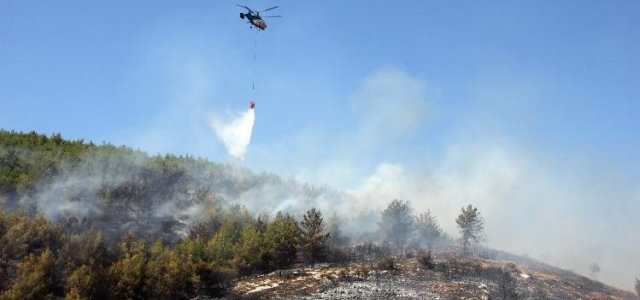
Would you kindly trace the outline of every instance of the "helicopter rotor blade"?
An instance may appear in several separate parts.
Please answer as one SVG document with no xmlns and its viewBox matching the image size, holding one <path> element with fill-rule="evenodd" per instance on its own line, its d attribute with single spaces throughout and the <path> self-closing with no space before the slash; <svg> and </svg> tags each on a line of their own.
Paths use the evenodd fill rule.
<svg viewBox="0 0 640 300">
<path fill-rule="evenodd" d="M 236 4 L 237 6 L 247 9 L 249 12 L 254 13 L 254 11 L 250 8 L 244 5 Z"/>
<path fill-rule="evenodd" d="M 268 8 L 258 11 L 259 12 L 263 12 L 275 9 L 279 7 L 280 6 L 276 6 Z"/>
<path fill-rule="evenodd" d="M 264 18 L 266 17 L 269 18 L 280 18 L 283 16 L 279 15 L 275 15 L 273 16 L 260 16 Z"/>
</svg>

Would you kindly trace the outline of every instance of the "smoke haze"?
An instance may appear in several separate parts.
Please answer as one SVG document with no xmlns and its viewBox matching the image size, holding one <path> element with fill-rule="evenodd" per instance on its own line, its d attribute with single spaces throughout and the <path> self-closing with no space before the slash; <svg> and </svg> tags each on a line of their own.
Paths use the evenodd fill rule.
<svg viewBox="0 0 640 300">
<path fill-rule="evenodd" d="M 349 99 L 354 110 L 353 125 L 339 132 L 326 132 L 316 129 L 300 129 L 297 134 L 285 139 L 286 143 L 256 145 L 259 150 L 251 161 L 260 169 L 289 174 L 302 181 L 333 186 L 345 192 L 341 198 L 332 203 L 318 203 L 316 207 L 329 207 L 323 214 L 330 215 L 335 211 L 354 221 L 362 214 L 383 210 L 393 199 L 409 200 L 417 213 L 431 210 L 445 231 L 456 238 L 457 230 L 454 220 L 464 205 L 471 204 L 479 208 L 485 220 L 488 246 L 537 259 L 588 276 L 590 263 L 595 262 L 603 268 L 598 277 L 604 282 L 630 290 L 640 265 L 640 258 L 633 254 L 640 245 L 640 239 L 631 229 L 640 227 L 640 220 L 631 212 L 637 212 L 640 201 L 640 185 L 632 174 L 609 160 L 583 150 L 555 152 L 527 136 L 516 135 L 515 127 L 534 126 L 528 112 L 544 109 L 535 102 L 541 93 L 528 80 L 518 85 L 519 78 L 510 77 L 504 85 L 510 87 L 503 92 L 503 84 L 494 83 L 478 90 L 477 101 L 468 101 L 468 107 L 453 111 L 443 111 L 439 105 L 440 94 L 423 79 L 409 74 L 399 67 L 384 67 L 364 78 Z M 365 225 L 359 223 L 355 228 L 370 230 L 375 227 L 375 221 Z M 430 144 L 420 144 L 426 135 L 433 135 Z M 321 145 L 320 150 L 306 145 Z M 283 148 L 297 150 L 282 153 Z M 492 115 L 489 111 L 498 111 L 499 115 Z M 444 131 L 442 123 L 450 123 Z"/>
<path fill-rule="evenodd" d="M 542 94 L 531 81 L 515 78 L 485 78 L 469 100 L 446 110 L 440 101 L 451 98 L 422 78 L 406 72 L 398 66 L 379 68 L 366 76 L 345 99 L 342 109 L 348 112 L 348 121 L 340 123 L 339 130 L 326 129 L 324 124 L 309 123 L 286 132 L 273 131 L 270 122 L 280 122 L 277 117 L 265 118 L 260 128 L 275 137 L 251 143 L 252 151 L 248 153 L 255 116 L 253 110 L 212 117 L 201 115 L 214 109 L 200 104 L 208 94 L 185 98 L 190 105 L 176 104 L 190 117 L 214 132 L 230 156 L 246 160 L 246 165 L 256 172 L 272 172 L 297 181 L 336 188 L 336 193 L 311 196 L 300 187 L 265 183 L 238 195 L 225 195 L 225 199 L 245 205 L 254 213 L 274 214 L 278 209 L 297 214 L 315 205 L 327 218 L 337 211 L 344 223 L 346 231 L 356 236 L 364 231 L 375 230 L 380 211 L 396 198 L 410 201 L 417 214 L 431 209 L 444 231 L 456 238 L 457 230 L 454 220 L 463 205 L 472 204 L 479 208 L 485 220 L 488 246 L 518 254 L 523 254 L 586 275 L 590 264 L 595 261 L 603 270 L 597 275 L 604 282 L 630 290 L 640 265 L 636 251 L 640 246 L 640 237 L 632 231 L 640 226 L 640 220 L 633 213 L 640 211 L 640 185 L 634 176 L 605 157 L 571 150 L 555 151 L 513 128 L 532 127 L 531 112 L 544 111 Z M 191 149 L 212 149 L 211 141 L 198 134 L 196 139 L 185 141 Z M 163 131 L 155 136 L 167 143 L 175 138 Z M 281 89 L 270 93 L 287 96 L 291 86 L 282 85 Z M 146 151 L 166 153 L 168 148 L 150 148 L 146 145 Z M 185 126 L 182 131 L 191 132 L 195 126 Z M 175 115 L 175 109 L 162 113 L 168 116 Z M 95 211 L 96 207 L 86 207 L 83 211 Z M 225 107 L 219 103 L 214 103 L 216 108 Z M 274 104 L 273 111 L 281 109 Z"/>
</svg>

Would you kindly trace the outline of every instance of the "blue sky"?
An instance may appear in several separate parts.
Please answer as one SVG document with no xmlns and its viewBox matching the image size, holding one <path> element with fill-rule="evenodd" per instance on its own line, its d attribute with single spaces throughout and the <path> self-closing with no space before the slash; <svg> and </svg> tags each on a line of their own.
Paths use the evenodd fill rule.
<svg viewBox="0 0 640 300">
<path fill-rule="evenodd" d="M 326 1 L 301 3 L 284 1 L 274 13 L 286 15 L 283 19 L 269 19 L 269 30 L 258 35 L 257 91 L 251 91 L 254 35 L 237 15 L 242 10 L 231 3 L 204 1 L 177 3 L 166 1 L 91 3 L 70 0 L 64 3 L 5 1 L 0 5 L 0 54 L 3 108 L 0 116 L 3 128 L 63 133 L 66 137 L 100 141 L 135 143 L 137 134 L 163 119 L 186 94 L 205 109 L 235 109 L 255 98 L 260 108 L 254 140 L 257 145 L 294 135 L 300 128 L 321 128 L 339 131 L 353 126 L 361 116 L 349 100 L 363 79 L 382 68 L 393 67 L 425 83 L 429 100 L 437 111 L 436 120 L 425 126 L 426 135 L 411 143 L 437 151 L 451 131 L 463 130 L 480 118 L 487 130 L 505 132 L 552 152 L 591 151 L 622 164 L 639 159 L 637 134 L 638 90 L 634 85 L 639 77 L 639 45 L 633 37 L 640 25 L 634 18 L 639 5 L 631 1 L 603 2 L 544 1 L 512 2 L 401 2 L 397 4 Z M 152 152 L 176 152 L 224 160 L 225 150 L 214 145 L 196 146 L 195 139 L 173 146 L 133 145 Z M 191 122 L 183 115 L 166 121 Z M 271 6 L 266 1 L 246 4 L 258 7 Z"/>
<path fill-rule="evenodd" d="M 640 247 L 640 241 L 628 228 L 640 226 L 632 212 L 640 211 L 640 89 L 639 1 L 252 1 L 241 3 L 257 9 L 277 5 L 281 7 L 268 13 L 284 15 L 282 19 L 268 19 L 268 31 L 256 33 L 238 15 L 243 10 L 230 1 L 0 1 L 0 129 L 62 134 L 66 138 L 126 145 L 156 154 L 190 155 L 245 165 L 255 171 L 268 171 L 346 190 L 376 209 L 398 196 L 412 201 L 416 209 L 432 209 L 446 228 L 455 233 L 453 219 L 462 205 L 472 202 L 485 212 L 490 245 L 535 257 L 552 257 L 552 263 L 586 273 L 592 260 L 601 264 L 603 281 L 630 289 L 634 276 L 640 276 L 640 259 L 631 254 Z M 250 100 L 257 103 L 252 142 L 244 162 L 231 158 L 208 125 L 208 118 L 244 111 Z M 252 91 L 254 48 L 257 52 L 255 86 Z M 528 243 L 513 241 L 515 235 L 529 235 Z M 551 234 L 544 230 L 561 226 L 569 229 Z M 528 218 L 512 217 L 515 210 Z"/>
</svg>

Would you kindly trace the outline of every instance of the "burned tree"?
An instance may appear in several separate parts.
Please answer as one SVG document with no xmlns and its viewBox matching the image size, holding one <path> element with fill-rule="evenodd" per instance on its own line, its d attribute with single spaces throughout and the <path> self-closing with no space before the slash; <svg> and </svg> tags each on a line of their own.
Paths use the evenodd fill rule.
<svg viewBox="0 0 640 300">
<path fill-rule="evenodd" d="M 601 271 L 601 270 L 598 264 L 594 262 L 589 266 L 590 273 L 592 278 L 596 278 L 597 273 Z"/>
<path fill-rule="evenodd" d="M 461 210 L 461 214 L 457 217 L 456 222 L 459 228 L 461 236 L 459 240 L 463 247 L 463 252 L 468 254 L 470 242 L 477 243 L 485 241 L 486 239 L 484 235 L 484 226 L 483 219 L 480 215 L 480 213 L 477 208 L 470 204 L 465 208 L 464 206 Z"/>
<path fill-rule="evenodd" d="M 523 295 L 519 294 L 517 291 L 517 279 L 512 276 L 510 272 L 506 271 L 503 271 L 501 276 L 498 282 L 497 299 L 506 300 L 515 300 L 524 299 Z"/>
<path fill-rule="evenodd" d="M 341 227 L 341 222 L 342 222 L 340 218 L 335 211 L 333 215 L 328 221 L 327 227 L 326 231 L 330 233 L 330 237 L 328 242 L 330 247 L 339 247 L 348 245 L 351 238 L 343 233 Z"/>
<path fill-rule="evenodd" d="M 416 217 L 414 222 L 416 233 L 417 240 L 421 248 L 425 244 L 429 246 L 433 245 L 434 241 L 439 238 L 442 234 L 442 230 L 437 221 L 435 217 L 431 213 L 428 209 L 427 212 L 423 213 Z"/>
</svg>

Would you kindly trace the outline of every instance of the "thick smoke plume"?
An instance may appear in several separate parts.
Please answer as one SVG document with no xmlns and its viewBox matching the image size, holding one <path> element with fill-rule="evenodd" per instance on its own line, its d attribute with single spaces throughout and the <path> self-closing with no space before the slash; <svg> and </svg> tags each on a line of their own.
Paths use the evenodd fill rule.
<svg viewBox="0 0 640 300">
<path fill-rule="evenodd" d="M 217 137 L 224 145 L 228 153 L 234 157 L 243 160 L 247 152 L 250 143 L 253 127 L 255 120 L 255 114 L 253 109 L 249 109 L 238 115 L 222 120 L 215 117 L 210 118 L 210 125 Z"/>
</svg>

